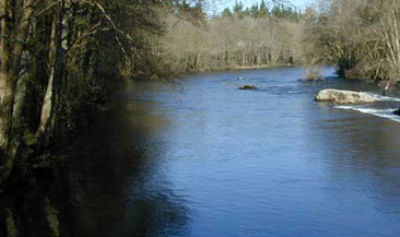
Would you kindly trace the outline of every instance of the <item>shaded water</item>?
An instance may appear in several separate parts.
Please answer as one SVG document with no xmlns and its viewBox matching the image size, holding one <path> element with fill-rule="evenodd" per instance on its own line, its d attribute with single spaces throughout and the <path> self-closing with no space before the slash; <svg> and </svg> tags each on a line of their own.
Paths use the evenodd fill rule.
<svg viewBox="0 0 400 237">
<path fill-rule="evenodd" d="M 390 99 L 360 108 L 371 109 L 386 116 L 361 113 L 354 107 L 340 108 L 324 103 L 318 103 L 312 100 L 319 89 L 334 88 L 379 92 L 375 85 L 335 78 L 332 69 L 326 69 L 327 81 L 307 84 L 299 81 L 305 70 L 301 68 L 277 68 L 271 69 L 195 74 L 177 83 L 137 82 L 124 93 L 120 107 L 98 118 L 89 131 L 82 132 L 80 139 L 65 152 L 72 161 L 69 180 L 74 198 L 69 221 L 72 235 L 97 236 L 117 235 L 128 236 L 307 236 L 311 234 L 365 236 L 400 234 L 400 123 L 386 118 L 400 103 Z M 253 91 L 243 91 L 236 89 L 243 84 L 254 84 L 261 89 Z"/>
</svg>

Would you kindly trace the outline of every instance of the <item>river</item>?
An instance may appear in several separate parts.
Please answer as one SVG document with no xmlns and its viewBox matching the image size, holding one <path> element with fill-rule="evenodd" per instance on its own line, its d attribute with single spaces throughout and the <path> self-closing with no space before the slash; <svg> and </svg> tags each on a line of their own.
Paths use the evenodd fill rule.
<svg viewBox="0 0 400 237">
<path fill-rule="evenodd" d="M 69 182 L 77 184 L 70 191 L 75 193 L 68 220 L 71 235 L 86 236 L 296 236 L 324 235 L 376 236 L 400 234 L 400 124 L 390 112 L 400 104 L 395 98 L 382 97 L 380 102 L 368 106 L 338 107 L 328 103 L 317 103 L 313 98 L 320 89 L 335 88 L 365 91 L 378 94 L 380 90 L 375 84 L 344 80 L 336 77 L 332 68 L 325 68 L 326 81 L 307 83 L 299 80 L 305 72 L 301 67 L 279 68 L 192 74 L 174 82 L 135 82 L 122 94 L 120 106 L 97 117 L 91 127 L 81 133 L 76 142 L 63 151 L 71 161 Z M 237 90 L 242 84 L 255 84 L 259 89 L 252 91 Z"/>
</svg>

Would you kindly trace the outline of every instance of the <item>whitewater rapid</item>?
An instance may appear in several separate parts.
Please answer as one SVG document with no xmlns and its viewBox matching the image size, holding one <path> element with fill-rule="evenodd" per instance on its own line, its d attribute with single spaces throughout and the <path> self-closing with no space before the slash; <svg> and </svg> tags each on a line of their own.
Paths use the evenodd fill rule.
<svg viewBox="0 0 400 237">
<path fill-rule="evenodd" d="M 400 116 L 394 114 L 394 111 L 397 110 L 400 106 L 392 108 L 376 108 L 359 105 L 335 105 L 334 108 L 346 110 L 351 110 L 360 112 L 366 114 L 368 114 L 383 118 L 389 119 L 393 121 L 400 122 Z M 379 94 L 367 93 L 372 96 L 379 102 L 400 102 L 400 98 L 378 95 Z"/>
</svg>

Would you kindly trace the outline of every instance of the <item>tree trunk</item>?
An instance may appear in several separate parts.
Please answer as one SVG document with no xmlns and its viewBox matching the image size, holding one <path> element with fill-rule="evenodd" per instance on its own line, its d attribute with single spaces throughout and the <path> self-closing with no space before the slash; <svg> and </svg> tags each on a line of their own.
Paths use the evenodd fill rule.
<svg viewBox="0 0 400 237">
<path fill-rule="evenodd" d="M 33 5 L 36 0 L 27 0 L 25 3 L 20 22 L 15 29 L 17 34 L 13 34 L 17 40 L 15 40 L 11 56 L 12 60 L 10 61 L 10 46 L 2 36 L 1 46 L 6 45 L 6 47 L 2 49 L 2 60 L 0 80 L 0 104 L 1 108 L 0 117 L 0 144 L 1 148 L 5 154 L 5 159 L 0 170 L 0 183 L 4 182 L 10 174 L 13 167 L 15 155 L 19 144 L 13 142 L 13 124 L 14 94 L 21 66 L 21 60 L 24 47 L 24 42 L 26 41 L 33 12 Z M 8 14 L 5 14 L 1 22 L 2 27 L 1 31 L 7 36 L 12 34 L 8 31 Z M 6 0 L 1 0 L 1 11 L 7 13 L 9 10 L 9 2 Z"/>
<path fill-rule="evenodd" d="M 56 106 L 58 98 L 58 87 L 62 74 L 63 49 L 62 47 L 63 41 L 62 37 L 64 24 L 63 25 L 64 11 L 64 1 L 60 1 L 58 8 L 58 16 L 53 18 L 51 33 L 51 42 L 50 46 L 49 59 L 51 67 L 50 71 L 50 75 L 44 100 L 42 108 L 40 125 L 39 126 L 39 135 L 44 137 L 44 142 L 47 143 L 52 134 L 55 126 L 56 112 Z"/>
<path fill-rule="evenodd" d="M 7 115 L 10 114 L 10 108 L 12 104 L 12 84 L 10 80 L 9 71 L 10 52 L 7 38 L 5 38 L 9 36 L 9 0 L 0 0 L 1 27 L 1 31 L 0 46 L 1 50 L 0 83 L 0 148 L 6 148 L 8 143 L 9 135 L 10 116 Z"/>
</svg>

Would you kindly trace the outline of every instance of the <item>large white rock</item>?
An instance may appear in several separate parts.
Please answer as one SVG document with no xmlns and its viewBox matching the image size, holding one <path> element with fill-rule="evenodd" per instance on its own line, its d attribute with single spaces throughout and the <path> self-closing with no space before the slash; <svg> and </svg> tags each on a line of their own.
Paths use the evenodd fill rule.
<svg viewBox="0 0 400 237">
<path fill-rule="evenodd" d="M 325 101 L 332 102 L 340 104 L 354 104 L 367 103 L 371 103 L 376 101 L 376 98 L 371 95 L 364 92 L 358 92 L 346 90 L 328 89 L 324 89 L 319 92 L 316 97 L 317 102 L 318 101 Z"/>
</svg>

